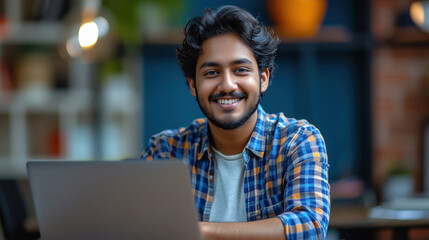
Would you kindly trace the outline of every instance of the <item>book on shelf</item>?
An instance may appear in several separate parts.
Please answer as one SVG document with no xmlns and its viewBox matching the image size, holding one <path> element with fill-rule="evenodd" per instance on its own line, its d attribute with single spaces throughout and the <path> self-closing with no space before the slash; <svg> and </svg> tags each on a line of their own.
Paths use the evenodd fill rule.
<svg viewBox="0 0 429 240">
<path fill-rule="evenodd" d="M 9 66 L 7 62 L 6 61 L 2 61 L 1 63 L 0 70 L 0 101 L 5 100 L 7 100 L 10 96 L 13 89 L 12 90 L 12 85 L 11 74 Z"/>
</svg>

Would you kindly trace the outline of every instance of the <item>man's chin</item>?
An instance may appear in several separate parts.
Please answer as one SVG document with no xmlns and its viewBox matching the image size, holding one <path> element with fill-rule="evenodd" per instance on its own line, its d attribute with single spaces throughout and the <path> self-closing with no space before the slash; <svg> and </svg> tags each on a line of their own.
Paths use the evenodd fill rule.
<svg viewBox="0 0 429 240">
<path fill-rule="evenodd" d="M 226 130 L 230 130 L 235 129 L 240 127 L 245 123 L 245 119 L 225 119 L 219 120 L 221 119 L 209 119 L 212 124 L 219 128 Z"/>
</svg>

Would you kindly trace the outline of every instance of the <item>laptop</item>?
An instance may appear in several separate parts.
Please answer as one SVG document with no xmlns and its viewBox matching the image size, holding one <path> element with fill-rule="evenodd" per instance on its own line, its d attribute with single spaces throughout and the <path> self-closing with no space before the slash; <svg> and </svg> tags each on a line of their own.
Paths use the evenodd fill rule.
<svg viewBox="0 0 429 240">
<path fill-rule="evenodd" d="M 111 162 L 103 161 L 29 161 L 26 166 L 42 240 L 59 239 L 188 239 L 201 239 L 195 206 L 191 189 L 188 165 L 179 160 L 173 161 L 159 161 L 149 162 L 136 160 L 132 161 Z"/>
</svg>

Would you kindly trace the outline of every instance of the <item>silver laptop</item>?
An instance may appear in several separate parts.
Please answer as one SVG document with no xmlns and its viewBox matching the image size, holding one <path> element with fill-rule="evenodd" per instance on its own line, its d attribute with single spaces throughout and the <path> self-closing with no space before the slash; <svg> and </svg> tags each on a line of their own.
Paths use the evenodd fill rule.
<svg viewBox="0 0 429 240">
<path fill-rule="evenodd" d="M 94 161 L 81 162 L 77 161 L 31 161 L 27 163 L 27 170 L 42 240 L 59 239 L 201 239 L 197 219 L 197 215 L 191 190 L 188 166 L 180 160 L 147 162 L 137 160 L 116 162 Z"/>
</svg>

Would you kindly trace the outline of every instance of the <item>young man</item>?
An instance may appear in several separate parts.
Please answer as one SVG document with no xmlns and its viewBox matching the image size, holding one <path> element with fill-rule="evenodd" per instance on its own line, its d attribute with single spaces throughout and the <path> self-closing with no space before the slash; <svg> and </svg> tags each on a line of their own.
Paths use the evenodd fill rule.
<svg viewBox="0 0 429 240">
<path fill-rule="evenodd" d="M 283 113 L 267 115 L 259 104 L 261 98 L 268 87 L 274 66 L 274 60 L 278 42 L 251 14 L 237 7 L 225 6 L 216 11 L 206 10 L 203 15 L 190 20 L 185 28 L 185 38 L 182 44 L 177 50 L 177 56 L 192 94 L 196 99 L 206 118 L 196 120 L 188 127 L 175 130 L 166 130 L 152 137 L 148 146 L 143 152 L 141 157 L 146 160 L 178 158 L 188 160 L 196 206 L 200 220 L 200 228 L 205 239 L 324 239 L 327 231 L 330 209 L 327 156 L 324 141 L 318 129 L 306 122 L 284 117 Z"/>
</svg>

